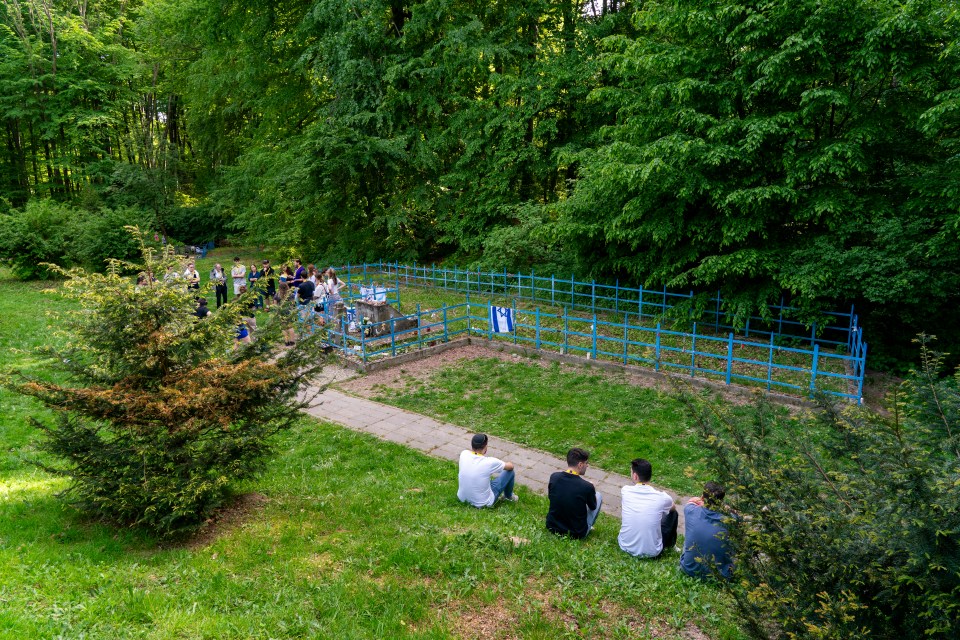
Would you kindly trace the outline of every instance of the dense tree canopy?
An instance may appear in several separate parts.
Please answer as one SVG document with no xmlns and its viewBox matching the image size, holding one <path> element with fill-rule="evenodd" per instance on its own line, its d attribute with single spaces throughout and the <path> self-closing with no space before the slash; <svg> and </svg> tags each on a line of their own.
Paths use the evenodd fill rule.
<svg viewBox="0 0 960 640">
<path fill-rule="evenodd" d="M 505 0 L 272 0 L 265 2 L 4 0 L 0 8 L 0 214 L 18 217 L 29 200 L 52 198 L 77 209 L 77 217 L 98 219 L 103 211 L 141 209 L 174 238 L 196 242 L 231 233 L 324 260 L 447 260 L 499 268 L 578 273 L 588 277 L 725 292 L 735 316 L 782 296 L 809 309 L 857 304 L 876 340 L 905 343 L 919 329 L 935 332 L 952 351 L 960 274 L 957 142 L 960 87 L 957 2 L 676 0 L 672 2 Z"/>
</svg>

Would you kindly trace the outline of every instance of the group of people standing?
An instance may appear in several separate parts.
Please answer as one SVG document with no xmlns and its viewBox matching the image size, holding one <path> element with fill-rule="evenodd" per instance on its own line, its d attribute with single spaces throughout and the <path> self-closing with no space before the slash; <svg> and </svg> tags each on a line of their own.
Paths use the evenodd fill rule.
<svg viewBox="0 0 960 640">
<path fill-rule="evenodd" d="M 313 300 L 324 298 L 340 299 L 340 292 L 346 284 L 338 279 L 333 267 L 320 271 L 312 264 L 305 267 L 299 259 L 295 259 L 292 265 L 288 264 L 274 269 L 269 259 L 264 259 L 260 265 L 253 262 L 249 266 L 244 265 L 239 256 L 234 258 L 232 267 L 228 273 L 220 263 L 215 264 L 209 275 L 209 280 L 214 285 L 217 309 L 228 301 L 228 282 L 232 283 L 234 298 L 250 290 L 257 293 L 254 303 L 257 309 L 269 310 L 272 303 L 286 299 L 286 296 L 280 297 L 280 285 L 286 285 L 286 295 L 293 297 L 294 293 L 299 300 Z"/>
<path fill-rule="evenodd" d="M 679 517 L 673 498 L 649 484 L 652 477 L 652 464 L 638 457 L 631 462 L 632 484 L 621 488 L 622 523 L 618 537 L 619 548 L 634 557 L 657 558 L 676 545 Z M 732 577 L 733 563 L 726 524 L 728 516 L 721 509 L 726 490 L 716 482 L 707 482 L 700 497 L 691 498 L 684 507 L 685 537 L 679 563 L 682 571 L 693 577 L 703 578 L 713 576 L 728 579 Z M 582 539 L 590 533 L 601 509 L 602 497 L 584 476 L 589 468 L 589 453 L 581 448 L 571 448 L 567 454 L 567 469 L 551 474 L 548 485 L 549 508 L 546 517 L 546 528 L 556 534 Z M 462 451 L 459 458 L 458 499 L 479 508 L 493 506 L 499 498 L 516 503 L 514 488 L 516 473 L 515 465 L 487 455 L 488 435 L 478 433 L 472 437 L 470 450 Z"/>
</svg>

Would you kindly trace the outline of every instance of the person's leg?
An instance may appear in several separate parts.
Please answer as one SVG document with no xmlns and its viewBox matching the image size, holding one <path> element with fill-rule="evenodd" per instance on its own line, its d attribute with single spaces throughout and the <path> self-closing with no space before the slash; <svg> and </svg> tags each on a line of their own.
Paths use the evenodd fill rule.
<svg viewBox="0 0 960 640">
<path fill-rule="evenodd" d="M 596 495 L 597 501 L 596 508 L 592 510 L 588 509 L 587 516 L 588 533 L 592 528 L 600 512 L 602 503 L 602 495 L 598 493 Z"/>
<path fill-rule="evenodd" d="M 662 517 L 661 522 L 661 529 L 664 551 L 671 549 L 676 545 L 677 538 L 679 517 L 676 509 L 673 509 Z"/>
<path fill-rule="evenodd" d="M 512 499 L 515 480 L 515 472 L 511 470 L 509 471 L 504 471 L 498 476 L 491 481 L 491 488 L 495 496 L 495 499 L 500 497 L 501 493 L 508 499 Z"/>
</svg>

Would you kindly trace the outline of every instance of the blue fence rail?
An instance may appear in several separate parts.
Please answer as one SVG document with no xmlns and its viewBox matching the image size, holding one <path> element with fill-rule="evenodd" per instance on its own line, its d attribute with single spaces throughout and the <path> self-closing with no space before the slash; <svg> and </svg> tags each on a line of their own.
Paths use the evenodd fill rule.
<svg viewBox="0 0 960 640">
<path fill-rule="evenodd" d="M 773 336 L 782 342 L 787 340 L 801 344 L 842 347 L 850 354 L 856 348 L 853 342 L 862 342 L 862 334 L 857 325 L 857 317 L 852 306 L 849 312 L 828 311 L 820 313 L 820 322 L 805 322 L 798 318 L 800 310 L 785 304 L 783 298 L 778 305 L 769 305 L 764 315 L 749 315 L 742 326 L 733 326 L 724 307 L 724 301 L 719 292 L 708 296 L 696 296 L 695 292 L 673 292 L 665 288 L 623 287 L 618 281 L 613 284 L 579 281 L 574 275 L 569 278 L 504 272 L 487 272 L 383 262 L 357 265 L 346 264 L 338 268 L 346 281 L 389 282 L 397 292 L 396 298 L 398 305 L 400 285 L 429 286 L 463 293 L 496 295 L 594 313 L 630 314 L 641 320 L 659 321 L 665 318 L 682 305 L 688 307 L 685 316 L 718 334 L 733 332 L 748 338 L 769 338 Z"/>
<path fill-rule="evenodd" d="M 346 317 L 329 327 L 328 341 L 347 355 L 367 361 L 429 346 L 461 336 L 476 336 L 550 351 L 631 365 L 649 366 L 656 370 L 709 379 L 729 385 L 736 384 L 810 397 L 817 391 L 853 402 L 861 403 L 867 351 L 866 343 L 855 339 L 853 350 L 846 354 L 824 349 L 816 341 L 809 349 L 777 345 L 773 333 L 765 340 L 737 338 L 733 332 L 723 335 L 699 332 L 700 323 L 694 323 L 691 331 L 677 331 L 663 327 L 658 321 L 653 327 L 632 321 L 637 317 L 625 312 L 616 321 L 597 313 L 582 315 L 564 310 L 558 313 L 519 309 L 513 304 L 514 330 L 509 333 L 495 333 L 489 320 L 492 303 L 470 302 L 469 295 L 466 302 L 425 311 L 419 308 L 404 317 L 417 323 L 411 328 L 397 330 L 398 318 L 383 322 L 364 325 L 351 333 Z M 861 333 L 853 317 L 854 334 Z"/>
</svg>

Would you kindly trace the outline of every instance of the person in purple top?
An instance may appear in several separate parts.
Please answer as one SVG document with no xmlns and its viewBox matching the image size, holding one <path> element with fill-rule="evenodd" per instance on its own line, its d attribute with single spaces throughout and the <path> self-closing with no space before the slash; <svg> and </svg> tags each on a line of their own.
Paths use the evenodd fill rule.
<svg viewBox="0 0 960 640">
<path fill-rule="evenodd" d="M 719 512 L 726 491 L 722 485 L 712 481 L 705 484 L 702 497 L 690 499 L 684 508 L 685 526 L 685 536 L 682 554 L 680 560 L 680 568 L 689 576 L 704 579 L 715 575 L 727 580 L 732 579 L 733 567 L 732 553 L 726 523 L 731 516 Z"/>
<path fill-rule="evenodd" d="M 294 288 L 298 287 L 304 280 L 306 276 L 306 271 L 302 264 L 301 259 L 295 259 L 295 269 L 293 281 L 291 284 Z"/>
</svg>

